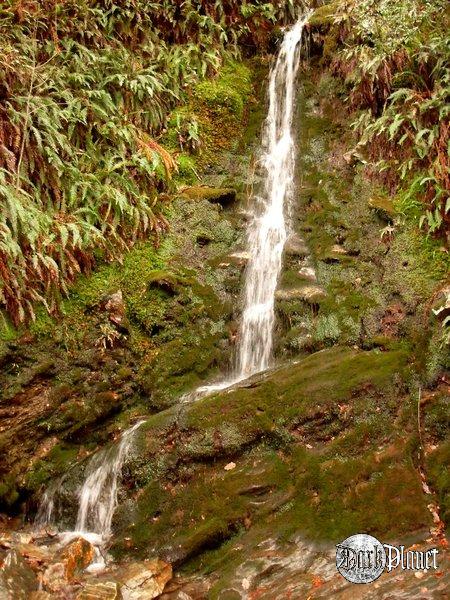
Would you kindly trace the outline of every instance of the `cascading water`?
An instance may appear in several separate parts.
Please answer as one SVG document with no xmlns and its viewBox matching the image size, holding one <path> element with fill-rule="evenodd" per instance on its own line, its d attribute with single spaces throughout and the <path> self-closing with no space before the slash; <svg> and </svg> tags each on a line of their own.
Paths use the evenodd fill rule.
<svg viewBox="0 0 450 600">
<path fill-rule="evenodd" d="M 274 315 L 274 300 L 278 277 L 281 271 L 283 250 L 287 235 L 286 212 L 293 194 L 296 149 L 293 137 L 293 126 L 295 81 L 299 66 L 300 50 L 303 28 L 307 20 L 306 16 L 286 31 L 276 62 L 270 73 L 269 90 L 269 108 L 263 131 L 261 163 L 265 172 L 265 182 L 262 194 L 254 198 L 252 218 L 248 234 L 248 246 L 250 257 L 246 271 L 244 290 L 244 309 L 240 327 L 234 372 L 229 379 L 207 386 L 203 386 L 181 400 L 191 401 L 231 386 L 267 368 L 272 355 Z M 132 445 L 135 433 L 142 421 L 125 431 L 118 444 L 96 454 L 89 462 L 84 483 L 79 493 L 79 508 L 75 531 L 61 535 L 63 541 L 81 535 L 100 546 L 111 536 L 111 524 L 117 501 L 118 480 L 124 463 Z M 51 522 L 54 508 L 54 494 L 49 490 L 44 496 L 38 515 L 37 524 L 41 526 Z"/>
<path fill-rule="evenodd" d="M 99 546 L 110 538 L 112 520 L 117 503 L 118 482 L 121 474 L 123 465 L 131 449 L 136 431 L 145 422 L 141 420 L 125 431 L 122 435 L 119 443 L 104 449 L 95 454 L 90 460 L 86 468 L 86 478 L 78 494 L 79 504 L 77 519 L 74 531 L 61 534 L 62 541 L 66 542 L 78 536 L 84 537 Z M 37 526 L 42 527 L 52 522 L 55 505 L 55 495 L 65 480 L 64 476 L 55 486 L 44 494 L 35 522 Z"/>
<path fill-rule="evenodd" d="M 269 84 L 269 107 L 262 138 L 262 164 L 266 173 L 263 194 L 255 199 L 253 218 L 249 228 L 248 243 L 250 258 L 247 266 L 244 295 L 245 301 L 238 342 L 237 365 L 235 379 L 238 381 L 266 369 L 269 365 L 272 352 L 274 316 L 274 300 L 278 277 L 281 271 L 283 250 L 287 235 L 285 213 L 291 200 L 293 190 L 296 149 L 292 129 L 293 124 L 295 80 L 299 65 L 300 44 L 306 19 L 302 19 L 286 32 L 276 63 L 271 72 Z"/>
<path fill-rule="evenodd" d="M 117 502 L 118 478 L 122 471 L 123 464 L 130 450 L 135 432 L 144 421 L 140 421 L 124 432 L 118 445 L 109 448 L 94 455 L 87 467 L 87 476 L 79 494 L 79 508 L 75 530 L 81 532 L 95 532 L 106 538 L 110 537 L 112 519 Z"/>
<path fill-rule="evenodd" d="M 286 31 L 276 62 L 271 71 L 269 82 L 269 107 L 263 130 L 261 163 L 265 172 L 263 193 L 254 198 L 252 214 L 248 232 L 248 248 L 250 256 L 246 271 L 244 287 L 244 308 L 239 330 L 235 368 L 230 378 L 210 385 L 203 386 L 185 396 L 184 400 L 188 402 L 229 387 L 268 368 L 272 354 L 275 292 L 282 265 L 282 255 L 287 236 L 286 212 L 291 202 L 294 189 L 296 150 L 293 133 L 293 120 L 295 105 L 294 97 L 296 76 L 299 68 L 302 35 L 309 13 Z"/>
</svg>

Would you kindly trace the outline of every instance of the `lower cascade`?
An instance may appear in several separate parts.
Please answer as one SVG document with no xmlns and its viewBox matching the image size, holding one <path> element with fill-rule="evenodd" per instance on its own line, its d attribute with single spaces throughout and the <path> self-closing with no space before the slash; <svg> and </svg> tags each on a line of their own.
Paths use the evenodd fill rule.
<svg viewBox="0 0 450 600">
<path fill-rule="evenodd" d="M 181 402 L 194 400 L 227 388 L 269 367 L 272 354 L 275 292 L 282 265 L 283 250 L 288 234 L 287 212 L 294 188 L 294 174 L 296 158 L 296 148 L 293 135 L 293 120 L 295 105 L 295 84 L 300 62 L 301 40 L 308 15 L 301 18 L 291 27 L 286 30 L 276 61 L 270 72 L 268 113 L 263 128 L 261 162 L 264 172 L 264 182 L 262 192 L 253 198 L 253 208 L 248 231 L 248 248 L 250 256 L 245 273 L 243 315 L 240 323 L 235 368 L 231 376 L 217 383 L 200 387 L 182 398 Z M 122 434 L 120 442 L 96 453 L 88 462 L 85 480 L 78 494 L 79 507 L 74 531 L 59 534 L 60 540 L 65 543 L 79 536 L 84 537 L 100 548 L 110 539 L 112 532 L 111 525 L 117 502 L 118 484 L 124 463 L 132 447 L 135 434 L 144 421 L 139 421 Z M 55 495 L 64 478 L 44 494 L 36 519 L 36 526 L 43 527 L 51 523 L 55 516 Z M 93 568 L 104 563 L 99 552 L 98 559 Z"/>
<path fill-rule="evenodd" d="M 111 528 L 112 520 L 117 503 L 118 484 L 122 471 L 123 465 L 132 447 L 135 433 L 144 422 L 140 420 L 123 433 L 119 442 L 100 451 L 93 455 L 86 466 L 86 477 L 78 495 L 79 505 L 76 523 L 74 531 L 60 533 L 60 540 L 64 544 L 78 537 L 84 537 L 97 547 L 101 547 L 111 536 L 112 532 Z M 55 505 L 55 495 L 59 487 L 64 481 L 64 476 L 56 485 L 45 493 L 37 514 L 35 524 L 40 527 L 44 527 L 53 521 Z M 91 566 L 91 570 L 95 570 L 95 566 L 102 567 L 104 563 L 101 553 L 97 552 L 96 562 Z"/>
</svg>

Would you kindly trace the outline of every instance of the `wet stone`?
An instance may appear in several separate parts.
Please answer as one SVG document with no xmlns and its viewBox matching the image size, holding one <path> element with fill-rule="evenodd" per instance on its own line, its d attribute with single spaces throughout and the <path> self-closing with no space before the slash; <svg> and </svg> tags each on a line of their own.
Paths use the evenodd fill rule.
<svg viewBox="0 0 450 600">
<path fill-rule="evenodd" d="M 72 580 L 77 575 L 81 573 L 93 560 L 95 555 L 95 551 L 93 545 L 83 538 L 79 538 L 71 543 L 64 551 L 63 556 L 65 560 L 65 575 L 67 580 Z"/>
<path fill-rule="evenodd" d="M 42 576 L 42 582 L 45 588 L 51 592 L 59 592 L 65 587 L 67 583 L 66 578 L 66 565 L 62 562 L 57 562 L 59 563 L 54 563 L 48 566 Z"/>
<path fill-rule="evenodd" d="M 81 592 L 76 596 L 77 600 L 122 600 L 123 598 L 119 584 L 111 581 L 112 582 L 92 583 L 87 584 Z"/>
<path fill-rule="evenodd" d="M 325 292 L 321 286 L 311 284 L 296 288 L 284 290 L 282 289 L 276 291 L 275 296 L 276 300 L 301 300 L 310 303 L 314 303 L 318 302 L 326 296 Z"/>
<path fill-rule="evenodd" d="M 153 598 L 157 598 L 163 591 L 166 585 L 172 577 L 172 569 L 170 565 L 162 561 L 156 559 L 149 561 L 145 561 L 138 563 L 133 563 L 125 567 L 120 577 L 120 580 L 123 600 L 149 600 Z"/>
<path fill-rule="evenodd" d="M 251 256 L 252 255 L 248 252 L 243 251 L 241 252 L 235 252 L 231 254 L 228 256 L 228 260 L 230 263 L 241 267 L 246 265 L 249 260 L 250 260 Z"/>
<path fill-rule="evenodd" d="M 294 234 L 293 236 L 290 236 L 286 242 L 284 249 L 285 254 L 289 256 L 304 257 L 309 255 L 309 251 L 305 243 L 298 235 Z"/>
<path fill-rule="evenodd" d="M 0 598 L 10 598 L 16 600 L 25 600 L 29 598 L 30 593 L 38 590 L 38 583 L 36 575 L 31 568 L 20 555 L 16 550 L 12 550 L 7 555 L 0 569 Z"/>
</svg>

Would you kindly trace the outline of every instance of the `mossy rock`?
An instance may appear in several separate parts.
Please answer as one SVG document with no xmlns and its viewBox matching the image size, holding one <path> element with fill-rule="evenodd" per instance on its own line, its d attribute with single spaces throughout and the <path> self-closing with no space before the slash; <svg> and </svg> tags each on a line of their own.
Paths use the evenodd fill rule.
<svg viewBox="0 0 450 600">
<path fill-rule="evenodd" d="M 219 345 L 221 338 L 220 334 L 201 335 L 199 331 L 197 338 L 190 336 L 178 338 L 162 346 L 152 360 L 145 364 L 138 375 L 138 380 L 142 389 L 146 395 L 148 404 L 155 409 L 161 410 L 172 404 L 177 399 L 185 393 L 205 383 L 208 377 L 212 376 L 223 361 L 223 351 Z"/>
<path fill-rule="evenodd" d="M 368 205 L 369 203 L 370 208 L 375 209 L 382 219 L 387 222 L 391 222 L 396 213 L 392 199 L 388 197 L 384 196 L 374 196 L 369 199 Z"/>
<path fill-rule="evenodd" d="M 271 537 L 276 530 L 280 536 L 302 535 L 335 543 L 355 531 L 368 531 L 384 539 L 417 531 L 429 525 L 430 516 L 421 492 L 421 482 L 413 463 L 410 439 L 415 435 L 414 411 L 409 411 L 409 400 L 402 380 L 407 374 L 407 355 L 402 352 L 362 352 L 341 348 L 334 348 L 313 355 L 294 364 L 269 373 L 240 388 L 217 394 L 177 409 L 170 409 L 151 418 L 143 425 L 135 464 L 129 464 L 127 476 L 143 487 L 135 501 L 127 501 L 118 509 L 116 523 L 118 535 L 114 548 L 116 554 L 129 553 L 130 542 L 133 553 L 144 556 L 157 552 L 178 565 L 221 545 L 232 536 L 238 536 L 255 522 L 266 528 L 266 535 Z M 396 419 L 402 419 L 401 438 L 397 432 Z"/>
<path fill-rule="evenodd" d="M 183 189 L 180 194 L 185 197 L 196 200 L 206 200 L 210 202 L 219 204 L 222 206 L 227 206 L 235 202 L 236 198 L 236 191 L 232 188 L 217 188 L 205 186 L 195 186 Z"/>
<path fill-rule="evenodd" d="M 319 303 L 325 298 L 326 294 L 324 289 L 316 284 L 308 283 L 309 284 L 299 285 L 296 287 L 285 289 L 280 289 L 275 292 L 275 300 L 288 301 L 294 301 L 299 300 L 311 304 Z"/>
<path fill-rule="evenodd" d="M 150 289 L 156 289 L 164 292 L 171 296 L 181 293 L 183 289 L 189 282 L 186 278 L 172 272 L 165 270 L 156 270 L 150 272 L 147 277 L 148 287 Z"/>
<path fill-rule="evenodd" d="M 334 0 L 315 9 L 314 11 L 308 20 L 308 23 L 311 28 L 318 28 L 323 31 L 329 28 L 334 22 L 335 16 L 337 12 L 341 5 L 341 0 Z"/>
</svg>

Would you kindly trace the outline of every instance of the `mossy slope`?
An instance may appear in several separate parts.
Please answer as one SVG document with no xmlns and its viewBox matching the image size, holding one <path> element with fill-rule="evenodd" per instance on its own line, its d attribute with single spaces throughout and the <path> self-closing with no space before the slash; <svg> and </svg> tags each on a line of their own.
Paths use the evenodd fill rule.
<svg viewBox="0 0 450 600">
<path fill-rule="evenodd" d="M 126 477 L 137 489 L 119 508 L 116 521 L 119 532 L 114 548 L 116 553 L 129 552 L 145 555 L 155 552 L 181 564 L 200 554 L 196 564 L 208 565 L 207 551 L 258 523 L 268 537 L 276 534 L 286 539 L 298 534 L 335 543 L 353 531 L 367 531 L 386 539 L 415 532 L 429 525 L 430 517 L 420 490 L 420 477 L 414 466 L 412 453 L 416 443 L 414 416 L 403 381 L 407 373 L 406 355 L 402 352 L 358 351 L 336 347 L 313 355 L 293 365 L 274 371 L 244 387 L 218 394 L 176 411 L 172 409 L 156 416 L 143 426 L 136 456 L 129 466 Z"/>
</svg>

